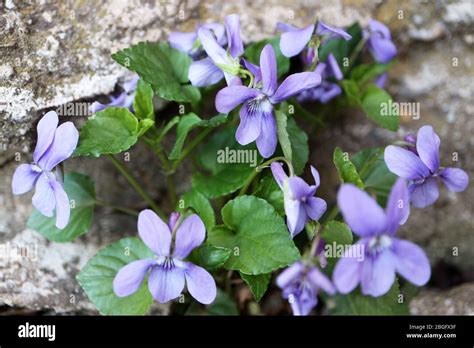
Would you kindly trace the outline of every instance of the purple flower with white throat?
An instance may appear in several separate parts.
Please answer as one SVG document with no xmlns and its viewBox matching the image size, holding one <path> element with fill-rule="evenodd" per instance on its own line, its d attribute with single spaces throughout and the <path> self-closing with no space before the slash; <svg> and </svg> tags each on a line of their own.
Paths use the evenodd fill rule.
<svg viewBox="0 0 474 348">
<path fill-rule="evenodd" d="M 149 291 L 157 302 L 164 303 L 179 297 L 186 283 L 189 294 L 202 304 L 209 304 L 213 302 L 216 296 L 216 284 L 212 276 L 203 268 L 184 260 L 194 249 L 203 243 L 206 235 L 205 227 L 200 217 L 196 214 L 192 214 L 181 222 L 177 213 L 171 214 L 169 224 L 164 223 L 152 210 L 143 210 L 138 217 L 138 232 L 144 243 L 156 254 L 156 258 L 150 258 L 134 261 L 119 270 L 113 281 L 113 289 L 115 294 L 120 297 L 125 297 L 137 292 L 149 271 L 148 285 Z"/>
<path fill-rule="evenodd" d="M 236 133 L 236 140 L 242 145 L 246 145 L 256 140 L 257 147 L 261 155 L 266 158 L 270 157 L 275 151 L 277 144 L 277 127 L 273 112 L 273 105 L 281 102 L 309 88 L 317 86 L 321 81 L 321 76 L 313 72 L 306 72 L 289 75 L 278 88 L 277 81 L 277 64 L 274 50 L 269 43 L 262 50 L 260 58 L 260 65 L 261 81 L 257 86 L 251 87 L 243 86 L 235 83 L 219 91 L 216 97 L 216 109 L 222 113 L 228 113 L 240 104 L 244 103 L 240 110 L 240 123 Z"/>
<path fill-rule="evenodd" d="M 385 211 L 368 194 L 351 184 L 342 185 L 337 195 L 338 204 L 345 221 L 360 239 L 350 247 L 336 265 L 333 274 L 333 282 L 340 293 L 346 294 L 350 292 L 360 283 L 362 293 L 376 297 L 381 296 L 389 291 L 395 280 L 395 273 L 399 274 L 412 283 L 418 286 L 424 286 L 428 281 L 431 274 L 430 263 L 423 250 L 413 243 L 396 238 L 395 234 L 399 227 L 406 222 L 409 214 L 409 195 L 406 183 L 403 179 L 398 179 L 390 193 Z"/>
<path fill-rule="evenodd" d="M 281 273 L 276 280 L 277 285 L 283 290 L 282 294 L 283 298 L 288 299 L 294 315 L 297 316 L 304 316 L 309 314 L 314 307 L 316 307 L 318 300 L 317 296 L 321 288 L 328 294 L 333 295 L 336 293 L 335 287 L 327 277 L 315 266 L 307 267 L 301 262 L 296 262 Z"/>
<path fill-rule="evenodd" d="M 281 163 L 274 162 L 270 165 L 274 177 L 279 186 L 282 190 L 284 194 L 284 206 L 287 219 L 287 224 L 290 232 L 293 237 L 299 233 L 304 229 L 306 223 L 310 220 L 316 221 L 323 215 L 327 208 L 326 202 L 322 199 L 318 197 L 314 197 L 316 191 L 320 184 L 320 177 L 318 171 L 311 165 L 311 170 L 315 183 L 314 185 L 308 185 L 304 180 L 299 177 L 292 175 L 288 177 L 284 171 Z"/>
<path fill-rule="evenodd" d="M 136 90 L 139 78 L 138 75 L 134 75 L 132 78 L 124 82 L 122 86 L 123 92 L 116 97 L 112 95 L 109 96 L 110 102 L 106 104 L 103 104 L 97 101 L 91 104 L 90 111 L 93 113 L 103 110 L 108 107 L 123 107 L 131 109 L 133 104 L 135 90 Z"/>
<path fill-rule="evenodd" d="M 377 62 L 382 63 L 387 63 L 393 59 L 397 55 L 397 50 L 395 45 L 392 40 L 391 35 L 389 28 L 380 22 L 372 19 L 369 23 L 368 30 L 363 33 L 368 39 L 367 46 L 372 55 Z"/>
<path fill-rule="evenodd" d="M 314 47 L 307 47 L 311 40 L 314 34 L 316 34 L 322 38 L 323 42 L 329 39 L 341 38 L 345 40 L 349 40 L 353 37 L 342 29 L 330 26 L 318 19 L 316 33 L 315 32 L 316 25 L 312 24 L 304 28 L 300 29 L 284 23 L 278 23 L 277 28 L 285 33 L 281 34 L 280 47 L 282 54 L 287 57 L 291 57 L 295 56 L 301 52 L 306 48 L 308 48 L 307 56 L 310 56 L 307 60 L 312 62 L 311 55 L 314 58 Z"/>
<path fill-rule="evenodd" d="M 28 192 L 35 186 L 35 192 L 32 199 L 33 206 L 42 214 L 47 217 L 52 217 L 54 209 L 56 213 L 56 228 L 63 229 L 67 225 L 70 215 L 70 210 L 69 199 L 63 188 L 62 178 L 60 170 L 57 166 L 62 162 L 70 157 L 77 146 L 79 134 L 72 121 L 61 124 L 58 128 L 58 115 L 53 110 L 44 115 L 37 125 L 37 134 L 38 136 L 33 158 L 35 163 L 29 164 L 21 164 L 16 170 L 12 179 L 12 188 L 13 194 L 18 195 Z"/>
<path fill-rule="evenodd" d="M 444 183 L 448 190 L 455 192 L 459 192 L 463 191 L 467 188 L 469 181 L 468 174 L 462 169 L 450 167 L 441 167 L 439 160 L 439 151 L 440 139 L 431 126 L 424 126 L 420 128 L 416 138 L 412 135 L 406 138 L 408 143 L 416 144 L 416 146 L 409 146 L 407 150 L 399 146 L 389 145 L 385 150 L 384 156 L 385 162 L 389 170 L 395 174 L 409 181 L 409 190 L 412 204 L 418 208 L 423 208 L 434 203 L 439 198 L 438 177 Z"/>
<path fill-rule="evenodd" d="M 210 23 L 204 24 L 198 26 L 195 32 L 172 32 L 169 34 L 168 41 L 170 46 L 178 50 L 186 53 L 192 57 L 195 58 L 199 57 L 203 51 L 203 48 L 198 36 L 198 31 L 200 28 L 204 28 L 212 32 L 215 37 L 218 44 L 223 47 L 227 44 L 227 39 L 226 35 L 225 28 L 222 24 L 214 23 Z"/>
<path fill-rule="evenodd" d="M 317 100 L 324 104 L 342 93 L 342 88 L 337 84 L 328 79 L 332 78 L 339 80 L 343 80 L 343 74 L 336 59 L 332 53 L 330 53 L 325 63 L 319 63 L 314 71 L 317 73 L 322 75 L 322 81 L 319 86 L 306 90 L 297 96 L 297 100 L 301 102 L 310 101 L 315 101 Z"/>
<path fill-rule="evenodd" d="M 241 68 L 240 61 L 240 57 L 244 52 L 243 43 L 240 36 L 240 21 L 236 14 L 225 16 L 225 26 L 227 35 L 228 49 L 224 49 L 210 30 L 204 27 L 200 28 L 197 33 L 200 41 L 208 57 L 204 59 L 193 62 L 189 68 L 188 77 L 193 86 L 203 87 L 217 83 L 224 77 L 229 85 L 238 75 Z"/>
</svg>

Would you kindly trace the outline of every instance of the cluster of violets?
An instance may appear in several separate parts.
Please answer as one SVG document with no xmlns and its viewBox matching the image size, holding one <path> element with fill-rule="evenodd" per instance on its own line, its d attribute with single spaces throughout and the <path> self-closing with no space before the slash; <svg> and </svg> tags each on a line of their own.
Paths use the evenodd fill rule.
<svg viewBox="0 0 474 348">
<path fill-rule="evenodd" d="M 431 271 L 429 262 L 423 250 L 413 243 L 396 237 L 396 230 L 408 220 L 411 204 L 419 209 L 434 203 L 439 198 L 438 177 L 450 191 L 459 192 L 466 189 L 469 179 L 467 173 L 458 168 L 442 167 L 439 162 L 440 139 L 430 125 L 419 128 L 417 136 L 407 135 L 403 147 L 391 145 L 385 149 L 385 162 L 390 171 L 399 176 L 390 193 L 385 210 L 379 206 L 374 198 L 352 184 L 343 184 L 338 191 L 337 203 L 344 220 L 359 239 L 337 262 L 331 280 L 321 269 L 328 264 L 324 253 L 324 243 L 320 241 L 309 256 L 285 269 L 275 280 L 290 303 L 295 315 L 307 315 L 317 304 L 318 293 L 320 289 L 331 295 L 337 293 L 348 294 L 359 285 L 363 294 L 376 297 L 386 294 L 394 283 L 396 273 L 419 287 L 428 282 Z M 244 46 L 240 36 L 240 24 L 238 15 L 230 15 L 225 18 L 225 25 L 215 24 L 199 25 L 195 32 L 187 33 L 174 32 L 169 35 L 169 45 L 190 55 L 194 60 L 189 70 L 189 78 L 193 85 L 201 87 L 212 85 L 224 79 L 228 85 L 217 93 L 215 103 L 218 112 L 228 113 L 240 105 L 240 123 L 236 132 L 236 140 L 244 146 L 255 141 L 261 155 L 267 159 L 274 154 L 277 144 L 277 127 L 273 111 L 274 106 L 293 96 L 301 101 L 316 100 L 324 104 L 342 92 L 336 81 L 343 79 L 343 74 L 334 56 L 330 53 L 325 62 L 318 62 L 317 48 L 335 38 L 348 40 L 352 37 L 343 29 L 331 27 L 320 20 L 302 29 L 281 23 L 277 27 L 281 31 L 280 50 L 287 57 L 300 56 L 304 66 L 311 70 L 290 75 L 281 84 L 277 83 L 277 62 L 273 46 L 267 45 L 262 49 L 259 67 L 243 59 Z M 129 296 L 138 290 L 147 275 L 149 291 L 157 302 L 164 303 L 179 297 L 186 284 L 189 294 L 203 304 L 212 303 L 216 296 L 216 284 L 212 276 L 204 269 L 186 260 L 191 251 L 203 243 L 206 237 L 205 225 L 196 213 L 186 217 L 173 212 L 167 224 L 151 210 L 144 210 L 138 216 L 138 233 L 145 244 L 156 256 L 135 261 L 120 269 L 113 282 L 113 290 L 118 297 Z M 32 203 L 40 213 L 48 217 L 56 216 L 56 226 L 61 229 L 67 225 L 70 214 L 69 199 L 63 188 L 61 162 L 70 157 L 77 146 L 78 132 L 70 121 L 58 126 L 58 115 L 49 111 L 37 125 L 38 138 L 32 164 L 22 164 L 15 171 L 12 182 L 13 194 L 23 194 L 35 188 Z M 320 184 L 320 175 L 314 167 L 309 167 L 315 184 L 309 184 L 294 174 L 290 164 L 288 176 L 281 163 L 274 161 L 270 166 L 274 178 L 283 193 L 288 230 L 292 238 L 304 230 L 307 223 L 319 220 L 327 208 L 326 201 L 314 195 Z M 367 48 L 377 62 L 387 63 L 396 55 L 396 48 L 392 41 L 388 28 L 373 19 L 363 34 Z M 92 110 L 96 112 L 110 106 L 131 107 L 138 79 L 134 77 L 124 84 L 122 93 L 107 104 L 94 103 Z M 362 248 L 364 256 L 361 260 L 352 249 Z M 382 74 L 376 82 L 382 85 L 386 77 Z M 241 80 L 245 77 L 251 78 L 247 87 Z"/>
</svg>

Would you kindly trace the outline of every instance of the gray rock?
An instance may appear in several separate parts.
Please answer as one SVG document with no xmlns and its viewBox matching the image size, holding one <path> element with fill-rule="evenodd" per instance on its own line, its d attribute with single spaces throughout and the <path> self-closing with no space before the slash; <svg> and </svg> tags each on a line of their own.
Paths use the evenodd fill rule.
<svg viewBox="0 0 474 348">
<path fill-rule="evenodd" d="M 446 291 L 438 291 L 427 289 L 422 290 L 410 303 L 410 313 L 414 315 L 474 315 L 474 283 L 466 283 Z"/>
</svg>

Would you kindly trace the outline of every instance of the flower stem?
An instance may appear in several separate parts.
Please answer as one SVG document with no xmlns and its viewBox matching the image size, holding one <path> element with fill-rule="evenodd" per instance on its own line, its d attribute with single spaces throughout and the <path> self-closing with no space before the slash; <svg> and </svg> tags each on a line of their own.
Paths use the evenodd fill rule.
<svg viewBox="0 0 474 348">
<path fill-rule="evenodd" d="M 321 225 L 321 230 L 323 226 L 324 226 L 330 221 L 334 219 L 339 213 L 339 209 L 337 204 L 334 204 L 327 214 L 325 216 L 324 220 Z"/>
<path fill-rule="evenodd" d="M 100 200 L 97 200 L 95 201 L 96 205 L 97 205 L 110 208 L 114 210 L 118 211 L 134 216 L 138 216 L 139 214 L 139 212 L 133 209 L 128 208 L 120 206 L 115 205 L 111 203 Z"/>
<path fill-rule="evenodd" d="M 172 174 L 176 170 L 179 164 L 191 153 L 194 148 L 198 145 L 211 133 L 213 129 L 210 127 L 205 129 L 194 138 L 191 142 L 182 152 L 180 157 L 173 164 L 171 170 Z"/>
<path fill-rule="evenodd" d="M 247 77 L 249 78 L 249 82 L 248 87 L 251 88 L 253 87 L 254 82 L 254 78 L 253 74 L 249 71 L 245 69 L 240 69 L 239 72 L 242 78 L 243 77 Z"/>
<path fill-rule="evenodd" d="M 315 236 L 312 242 L 310 250 L 308 256 L 308 260 L 312 259 L 316 256 L 315 253 L 317 249 L 320 239 L 320 234 L 324 229 L 324 228 L 328 222 L 334 219 L 339 213 L 339 209 L 336 203 L 326 215 L 323 222 L 318 226 L 318 230 L 316 231 Z"/>
<path fill-rule="evenodd" d="M 321 226 L 319 226 L 318 230 L 314 239 L 312 242 L 311 248 L 308 255 L 308 259 L 311 259 L 315 257 L 316 251 L 320 241 L 320 236 Z"/>
<path fill-rule="evenodd" d="M 175 116 L 162 128 L 158 135 L 156 139 L 156 143 L 160 143 L 163 138 L 179 121 L 179 116 Z"/>
<path fill-rule="evenodd" d="M 244 195 L 250 185 L 254 179 L 263 169 L 267 167 L 272 163 L 276 161 L 283 161 L 288 165 L 290 173 L 290 176 L 294 175 L 294 170 L 292 165 L 291 162 L 284 157 L 279 156 L 268 160 L 263 163 L 255 168 L 255 172 L 254 170 L 249 176 L 244 183 L 244 184 L 239 193 L 239 196 Z"/>
<path fill-rule="evenodd" d="M 364 47 L 368 39 L 366 38 L 362 38 L 356 46 L 351 54 L 349 58 L 349 64 L 344 70 L 344 76 L 350 70 L 353 64 Z"/>
<path fill-rule="evenodd" d="M 145 143 L 158 157 L 162 165 L 164 172 L 166 176 L 167 186 L 168 198 L 171 204 L 170 205 L 173 210 L 177 199 L 174 179 L 173 175 L 175 171 L 172 166 L 165 153 L 160 143 L 156 140 L 144 138 L 143 139 Z"/>
<path fill-rule="evenodd" d="M 171 207 L 173 211 L 174 210 L 176 205 L 177 197 L 176 193 L 174 177 L 172 174 L 168 174 L 167 177 L 167 183 L 168 195 L 171 203 Z"/>
<path fill-rule="evenodd" d="M 160 217 L 163 218 L 164 216 L 160 209 L 153 200 L 128 170 L 125 166 L 112 155 L 108 155 L 108 157 L 114 165 L 119 172 L 126 178 L 129 183 L 136 191 Z"/>
<path fill-rule="evenodd" d="M 316 128 L 322 127 L 326 126 L 323 120 L 316 114 L 314 115 L 305 109 L 298 103 L 293 103 L 295 104 L 292 104 L 294 108 L 297 113 L 305 118 L 309 121 L 313 123 Z"/>
</svg>

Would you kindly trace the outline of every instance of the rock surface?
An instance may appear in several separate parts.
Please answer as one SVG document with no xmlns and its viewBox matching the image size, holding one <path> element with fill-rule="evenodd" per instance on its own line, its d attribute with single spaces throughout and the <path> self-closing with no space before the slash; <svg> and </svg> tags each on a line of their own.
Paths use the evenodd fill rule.
<svg viewBox="0 0 474 348">
<path fill-rule="evenodd" d="M 458 286 L 447 291 L 438 291 L 427 289 L 421 291 L 410 303 L 410 313 L 414 315 L 474 315 L 474 283 L 471 282 Z"/>
<path fill-rule="evenodd" d="M 31 210 L 30 195 L 12 197 L 10 189 L 10 178 L 18 162 L 27 162 L 32 158 L 29 152 L 34 141 L 36 123 L 45 110 L 70 102 L 87 102 L 113 91 L 129 74 L 109 58 L 112 52 L 143 40 L 164 40 L 170 30 L 191 31 L 199 21 L 221 21 L 226 14 L 240 13 L 243 37 L 248 42 L 274 35 L 277 21 L 290 22 L 297 26 L 308 24 L 316 14 L 328 23 L 339 26 L 348 25 L 357 20 L 363 25 L 374 16 L 390 26 L 399 48 L 399 58 L 392 71 L 388 87 L 396 101 L 420 102 L 421 116 L 417 121 L 408 115 L 403 118 L 403 125 L 398 135 L 378 129 L 361 115 L 351 115 L 312 139 L 312 163 L 322 169 L 328 199 L 338 186 L 330 160 L 334 146 L 339 146 L 352 153 L 367 146 L 380 146 L 425 124 L 432 124 L 443 139 L 441 149 L 443 164 L 464 167 L 472 177 L 474 171 L 473 154 L 473 83 L 474 4 L 470 1 L 436 2 L 391 0 L 379 4 L 373 1 L 299 1 L 285 0 L 224 2 L 220 1 L 153 1 L 81 1 L 71 5 L 62 1 L 28 3 L 8 1 L 0 3 L 0 176 L 7 179 L 0 182 L 0 245 L 33 246 L 35 258 L 0 258 L 0 304 L 33 310 L 66 313 L 95 311 L 74 280 L 76 272 L 99 248 L 124 236 L 136 234 L 136 220 L 100 207 L 96 212 L 102 219 L 95 221 L 91 232 L 73 243 L 60 244 L 50 243 L 33 231 L 24 228 Z M 474 205 L 472 185 L 465 193 L 455 195 L 442 190 L 440 200 L 432 207 L 422 210 L 413 210 L 411 219 L 401 232 L 406 237 L 422 245 L 434 265 L 441 260 L 455 267 L 465 274 L 464 279 L 473 281 Z M 133 205 L 140 201 L 107 161 L 101 158 L 90 161 L 79 159 L 68 161 L 66 168 L 87 173 L 94 178 L 99 189 L 98 196 L 106 200 Z M 163 178 L 142 148 L 132 150 L 132 160 L 129 165 L 156 198 L 164 196 Z M 457 288 L 446 294 L 424 289 L 411 305 L 413 314 L 429 301 L 442 301 L 441 296 L 457 296 Z M 460 296 L 459 302 L 444 310 L 463 315 L 469 307 L 472 315 L 472 298 Z M 452 152 L 458 152 L 459 162 L 452 163 Z M 155 313 L 166 313 L 166 307 L 158 307 Z M 85 117 L 72 119 L 80 124 Z M 472 290 L 472 285 L 462 285 L 468 289 Z"/>
</svg>

